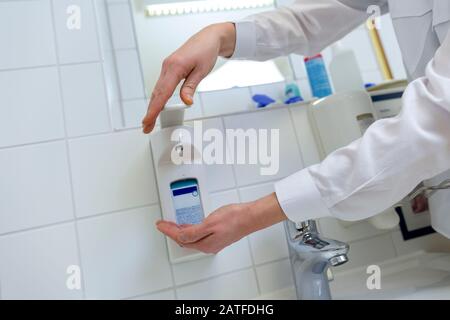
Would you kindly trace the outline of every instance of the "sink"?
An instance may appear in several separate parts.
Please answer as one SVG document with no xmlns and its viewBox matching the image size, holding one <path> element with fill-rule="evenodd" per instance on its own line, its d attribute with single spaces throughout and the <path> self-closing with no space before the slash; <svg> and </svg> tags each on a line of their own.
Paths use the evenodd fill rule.
<svg viewBox="0 0 450 320">
<path fill-rule="evenodd" d="M 415 253 L 384 261 L 377 264 L 381 270 L 381 289 L 377 290 L 369 290 L 366 285 L 366 281 L 369 276 L 366 272 L 366 267 L 360 267 L 349 270 L 343 271 L 334 270 L 334 279 L 330 284 L 331 291 L 333 299 L 350 300 L 372 300 L 376 299 L 385 300 L 403 299 L 410 300 L 418 299 L 423 300 L 435 300 L 450 299 L 450 254 L 444 253 L 432 253 L 420 251 Z M 294 287 L 289 287 L 260 297 L 259 299 L 296 299 L 295 291 Z"/>
<path fill-rule="evenodd" d="M 413 254 L 385 261 L 378 264 L 381 269 L 381 289 L 377 290 L 369 290 L 365 284 L 369 275 L 366 272 L 366 267 L 358 268 L 340 273 L 337 273 L 335 279 L 330 285 L 332 293 L 334 299 L 415 299 L 450 299 L 450 255 L 439 253 L 429 253 L 421 251 Z"/>
</svg>

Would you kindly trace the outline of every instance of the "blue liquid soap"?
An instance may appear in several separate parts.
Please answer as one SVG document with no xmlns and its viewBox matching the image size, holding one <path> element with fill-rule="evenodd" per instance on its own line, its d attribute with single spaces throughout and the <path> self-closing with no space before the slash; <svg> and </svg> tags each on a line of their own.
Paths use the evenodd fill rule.
<svg viewBox="0 0 450 320">
<path fill-rule="evenodd" d="M 321 98 L 328 96 L 332 94 L 332 90 L 331 85 L 322 55 L 320 54 L 310 57 L 306 57 L 304 60 L 307 73 L 312 93 L 314 97 Z"/>
</svg>

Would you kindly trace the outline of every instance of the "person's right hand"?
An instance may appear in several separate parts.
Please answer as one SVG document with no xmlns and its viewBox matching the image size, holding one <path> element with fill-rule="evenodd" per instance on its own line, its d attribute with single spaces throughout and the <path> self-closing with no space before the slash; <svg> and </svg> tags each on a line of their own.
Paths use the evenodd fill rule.
<svg viewBox="0 0 450 320">
<path fill-rule="evenodd" d="M 196 89 L 201 80 L 207 76 L 215 65 L 218 56 L 228 57 L 232 55 L 235 47 L 236 35 L 235 27 L 233 23 L 221 23 L 208 26 L 192 37 L 180 48 L 164 60 L 160 76 L 152 93 L 147 113 L 142 122 L 143 130 L 144 133 L 150 133 L 153 129 L 155 125 L 156 119 L 175 90 L 178 84 L 184 80 L 180 93 L 182 101 L 187 105 L 193 105 L 193 97 Z"/>
</svg>

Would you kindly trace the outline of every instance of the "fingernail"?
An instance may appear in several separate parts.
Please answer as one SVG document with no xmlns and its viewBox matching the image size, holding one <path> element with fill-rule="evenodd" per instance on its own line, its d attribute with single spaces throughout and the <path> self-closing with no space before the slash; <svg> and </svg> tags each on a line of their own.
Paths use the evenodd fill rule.
<svg viewBox="0 0 450 320">
<path fill-rule="evenodd" d="M 187 237 L 184 235 L 180 235 L 179 237 L 179 241 L 182 242 L 186 242 L 187 241 Z"/>
<path fill-rule="evenodd" d="M 190 106 L 191 105 L 193 104 L 193 99 L 192 95 L 188 94 L 186 94 L 184 101 L 185 104 Z"/>
</svg>

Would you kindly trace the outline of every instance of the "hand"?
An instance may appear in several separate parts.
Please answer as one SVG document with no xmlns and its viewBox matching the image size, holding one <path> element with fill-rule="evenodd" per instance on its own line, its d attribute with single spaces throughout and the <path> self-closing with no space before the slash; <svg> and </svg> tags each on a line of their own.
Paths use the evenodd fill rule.
<svg viewBox="0 0 450 320">
<path fill-rule="evenodd" d="M 249 234 L 287 219 L 278 203 L 275 193 L 256 201 L 248 203 L 227 205 L 213 212 L 199 225 L 184 225 L 180 226 L 172 222 L 162 221 L 157 222 L 157 229 L 177 242 L 180 246 L 195 249 L 207 253 L 217 253 L 223 249 Z"/>
<path fill-rule="evenodd" d="M 148 133 L 152 131 L 155 125 L 156 119 L 175 90 L 178 84 L 184 79 L 180 94 L 182 101 L 187 105 L 192 105 L 194 93 L 200 81 L 208 75 L 214 66 L 218 57 L 221 56 L 229 57 L 233 54 L 236 40 L 236 31 L 233 23 L 222 23 L 212 25 L 205 28 L 188 40 L 185 44 L 166 59 L 163 64 L 160 76 L 156 84 L 152 94 L 147 113 L 142 122 L 143 132 Z"/>
</svg>

